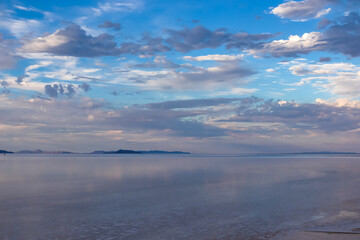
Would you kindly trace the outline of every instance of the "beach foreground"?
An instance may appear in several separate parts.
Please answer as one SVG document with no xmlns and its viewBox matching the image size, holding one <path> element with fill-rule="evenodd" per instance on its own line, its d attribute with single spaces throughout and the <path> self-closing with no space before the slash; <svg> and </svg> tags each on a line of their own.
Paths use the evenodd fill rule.
<svg viewBox="0 0 360 240">
<path fill-rule="evenodd" d="M 138 156 L 130 155 L 33 155 L 3 155 L 0 160 L 0 239 L 164 239 L 359 239 L 359 235 L 346 235 L 306 232 L 307 231 L 353 231 L 360 227 L 360 192 L 358 188 L 360 180 L 360 157 L 350 155 L 338 156 L 328 155 L 291 155 L 268 156 L 246 155 L 239 156 L 159 155 Z"/>
</svg>

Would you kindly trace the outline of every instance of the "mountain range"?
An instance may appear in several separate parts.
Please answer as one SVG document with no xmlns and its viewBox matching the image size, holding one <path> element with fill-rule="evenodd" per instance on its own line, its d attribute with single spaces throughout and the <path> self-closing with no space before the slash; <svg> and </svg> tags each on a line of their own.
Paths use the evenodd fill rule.
<svg viewBox="0 0 360 240">
<path fill-rule="evenodd" d="M 156 150 L 142 151 L 128 150 L 120 149 L 116 151 L 110 151 L 100 150 L 87 153 L 84 154 L 190 154 L 189 152 L 175 151 L 166 151 Z M 37 150 L 22 150 L 15 152 L 8 151 L 4 150 L 0 150 L 0 154 L 12 153 L 17 154 L 79 154 L 75 152 L 63 151 L 46 151 L 39 149 L 35 149 Z"/>
</svg>

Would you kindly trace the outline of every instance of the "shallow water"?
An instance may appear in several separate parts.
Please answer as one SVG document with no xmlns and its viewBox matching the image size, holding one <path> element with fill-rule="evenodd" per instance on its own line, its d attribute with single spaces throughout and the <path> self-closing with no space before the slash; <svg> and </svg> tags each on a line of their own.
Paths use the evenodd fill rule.
<svg viewBox="0 0 360 240">
<path fill-rule="evenodd" d="M 356 226 L 360 227 L 360 157 L 326 155 L 274 156 L 210 156 L 188 155 L 8 155 L 0 157 L 0 239 L 157 239 L 280 239 L 295 231 L 313 229 L 342 229 Z"/>
</svg>

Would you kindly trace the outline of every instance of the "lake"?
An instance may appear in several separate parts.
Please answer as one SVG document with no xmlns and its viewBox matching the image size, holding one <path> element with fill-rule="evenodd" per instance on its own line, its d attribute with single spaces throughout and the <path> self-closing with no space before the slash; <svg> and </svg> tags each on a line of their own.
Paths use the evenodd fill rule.
<svg viewBox="0 0 360 240">
<path fill-rule="evenodd" d="M 303 230 L 314 230 L 349 231 L 360 226 L 360 158 L 356 155 L 254 155 L 222 156 L 192 155 L 125 155 L 35 155 L 8 154 L 0 157 L 0 239 L 27 239 L 31 240 L 50 239 L 239 239 L 309 239 L 310 234 L 314 239 L 329 239 L 326 233 L 307 233 Z"/>
</svg>

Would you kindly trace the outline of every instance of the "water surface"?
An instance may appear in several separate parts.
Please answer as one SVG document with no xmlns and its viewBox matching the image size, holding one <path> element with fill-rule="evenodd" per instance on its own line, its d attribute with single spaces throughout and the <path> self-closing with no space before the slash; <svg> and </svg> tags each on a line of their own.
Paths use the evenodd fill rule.
<svg viewBox="0 0 360 240">
<path fill-rule="evenodd" d="M 356 156 L 313 155 L 287 156 L 211 156 L 185 155 L 7 155 L 0 157 L 0 239 L 155 239 L 278 239 L 285 238 L 294 231 L 325 228 L 340 229 L 356 226 L 360 227 L 360 191 L 358 187 L 360 182 L 360 158 Z"/>
</svg>

